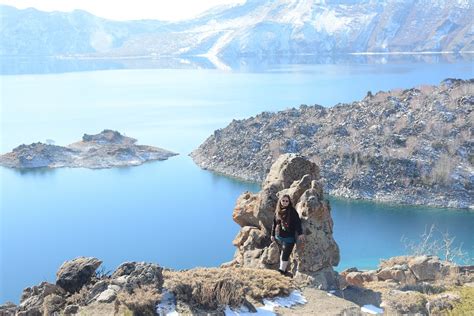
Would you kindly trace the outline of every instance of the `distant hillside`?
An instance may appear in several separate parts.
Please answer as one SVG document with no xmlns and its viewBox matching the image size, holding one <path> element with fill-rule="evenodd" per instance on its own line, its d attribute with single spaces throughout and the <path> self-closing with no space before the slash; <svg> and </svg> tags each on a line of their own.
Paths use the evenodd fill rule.
<svg viewBox="0 0 474 316">
<path fill-rule="evenodd" d="M 133 37 L 148 32 L 154 32 L 162 26 L 163 22 L 151 21 L 117 22 L 99 18 L 87 12 L 78 10 L 69 13 L 57 12 L 47 13 L 32 8 L 21 10 L 8 6 L 0 5 L 0 34 L 1 38 L 0 45 L 0 55 L 41 56 L 53 56 L 73 54 L 87 54 L 110 51 L 122 46 L 124 42 Z"/>
<path fill-rule="evenodd" d="M 19 10 L 6 6 L 1 6 L 1 30 L 0 55 L 71 55 L 118 56 L 183 56 L 202 55 L 226 57 L 314 54 L 323 54 L 366 52 L 393 52 L 446 51 L 465 52 L 474 50 L 474 36 L 472 20 L 474 13 L 474 2 L 467 0 L 385 0 L 381 1 L 265 0 L 248 0 L 245 4 L 231 7 L 227 6 L 215 8 L 194 19 L 177 23 L 167 23 L 156 21 L 141 21 L 119 22 L 104 20 L 82 11 L 75 11 L 71 13 L 45 13 L 33 9 Z"/>
<path fill-rule="evenodd" d="M 298 109 L 291 109 L 274 113 L 265 112 L 245 120 L 235 120 L 225 128 L 217 130 L 198 148 L 191 155 L 196 163 L 203 168 L 247 180 L 262 181 L 274 161 L 283 153 L 299 153 L 311 159 L 320 166 L 326 192 L 337 196 L 403 203 L 451 207 L 474 208 L 474 144 L 473 140 L 474 104 L 474 79 L 466 81 L 449 79 L 437 86 L 425 86 L 404 90 L 370 93 L 361 101 L 350 104 L 339 104 L 330 108 L 319 106 L 302 106 Z"/>
</svg>

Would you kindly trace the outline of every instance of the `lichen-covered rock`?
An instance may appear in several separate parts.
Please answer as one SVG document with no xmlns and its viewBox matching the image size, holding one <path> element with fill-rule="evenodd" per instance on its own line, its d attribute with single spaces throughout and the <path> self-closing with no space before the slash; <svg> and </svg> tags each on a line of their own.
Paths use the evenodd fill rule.
<svg viewBox="0 0 474 316">
<path fill-rule="evenodd" d="M 16 314 L 17 310 L 17 305 L 11 302 L 7 302 L 5 303 L 0 305 L 0 316 L 13 316 Z"/>
<path fill-rule="evenodd" d="M 437 256 L 424 256 L 404 256 L 394 257 L 387 260 L 382 260 L 378 274 L 383 279 L 392 279 L 403 284 L 413 284 L 426 281 L 438 281 L 442 283 L 454 285 L 458 282 L 459 271 L 459 267 L 450 262 L 442 261 Z M 403 275 L 402 275 L 397 271 L 403 271 Z"/>
<path fill-rule="evenodd" d="M 103 262 L 98 259 L 90 257 L 80 257 L 73 260 L 65 262 L 59 269 L 56 274 L 57 278 L 56 283 L 58 286 L 71 293 L 78 292 L 84 285 L 90 281 L 96 270 L 100 265 Z"/>
<path fill-rule="evenodd" d="M 319 169 L 315 164 L 300 156 L 291 154 L 285 154 L 280 157 L 271 168 L 260 192 L 256 194 L 246 192 L 238 198 L 233 214 L 233 218 L 242 228 L 232 243 L 238 248 L 232 262 L 224 264 L 224 266 L 238 266 L 260 268 L 276 268 L 279 262 L 279 251 L 277 245 L 270 240 L 271 227 L 278 198 L 284 194 L 289 194 L 302 220 L 303 231 L 306 237 L 304 249 L 298 246 L 290 260 L 291 264 L 290 270 L 295 274 L 296 279 L 304 283 L 313 283 L 324 288 L 337 287 L 338 276 L 331 268 L 339 263 L 339 249 L 333 238 L 333 223 L 328 202 L 323 198 L 322 187 L 318 181 L 319 177 Z"/>
<path fill-rule="evenodd" d="M 122 264 L 121 264 L 111 276 L 112 279 L 120 279 L 123 281 L 122 286 L 127 290 L 132 291 L 138 287 L 142 287 L 148 285 L 152 285 L 161 292 L 162 287 L 163 283 L 163 279 L 162 270 L 164 269 L 157 264 L 142 262 L 127 262 Z"/>
<path fill-rule="evenodd" d="M 20 302 L 18 306 L 18 315 L 43 315 L 45 309 L 49 311 L 58 311 L 64 302 L 62 298 L 65 294 L 64 290 L 58 286 L 47 282 L 42 282 L 39 286 L 35 286 L 24 289 Z M 52 296 L 54 296 L 54 299 L 47 299 Z"/>
</svg>

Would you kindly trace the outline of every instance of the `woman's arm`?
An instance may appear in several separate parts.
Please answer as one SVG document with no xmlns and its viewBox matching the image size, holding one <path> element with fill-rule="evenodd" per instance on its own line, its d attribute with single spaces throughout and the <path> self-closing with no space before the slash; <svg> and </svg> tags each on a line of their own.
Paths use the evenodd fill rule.
<svg viewBox="0 0 474 316">
<path fill-rule="evenodd" d="M 303 234 L 301 220 L 298 213 L 294 208 L 293 210 L 293 214 L 292 218 L 294 219 L 294 224 L 295 230 L 297 235 L 296 240 L 298 243 L 306 241 L 305 240 L 305 235 Z"/>
</svg>

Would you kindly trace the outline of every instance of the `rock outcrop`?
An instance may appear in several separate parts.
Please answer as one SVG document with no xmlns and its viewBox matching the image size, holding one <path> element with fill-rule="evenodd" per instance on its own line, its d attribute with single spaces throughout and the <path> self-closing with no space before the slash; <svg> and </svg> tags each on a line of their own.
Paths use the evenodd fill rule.
<svg viewBox="0 0 474 316">
<path fill-rule="evenodd" d="M 265 112 L 245 120 L 235 120 L 225 128 L 217 130 L 197 149 L 190 154 L 199 167 L 250 181 L 263 181 L 274 161 L 283 153 L 294 153 L 302 155 L 321 166 L 321 174 L 325 192 L 332 195 L 350 198 L 372 199 L 378 201 L 460 208 L 474 208 L 474 160 L 472 134 L 472 111 L 474 107 L 474 80 L 445 79 L 439 86 L 421 86 L 416 88 L 375 93 L 369 92 L 363 100 L 349 104 L 339 104 L 330 108 L 303 105 L 298 109 L 291 109 L 274 113 Z"/>
<path fill-rule="evenodd" d="M 450 262 L 442 261 L 437 257 L 425 255 L 421 256 L 401 256 L 383 260 L 377 270 L 363 271 L 352 268 L 341 272 L 341 276 L 346 283 L 346 293 L 364 293 L 384 309 L 387 314 L 434 314 L 438 313 L 443 314 L 460 302 L 461 298 L 455 287 L 473 281 L 474 276 L 470 271 L 462 272 L 460 267 Z M 356 295 L 360 297 L 365 295 Z"/>
<path fill-rule="evenodd" d="M 59 269 L 57 273 L 57 279 L 56 284 L 68 292 L 73 293 L 78 292 L 84 285 L 88 283 L 95 274 L 96 269 L 101 265 L 102 261 L 95 258 L 90 258 L 80 257 L 71 261 L 65 262 Z"/>
<path fill-rule="evenodd" d="M 96 272 L 102 261 L 95 258 L 80 257 L 66 262 L 57 271 L 56 285 L 44 281 L 39 285 L 24 289 L 19 305 L 7 304 L 0 306 L 0 315 L 34 316 L 49 315 L 72 315 L 76 314 L 85 315 L 112 315 L 119 311 L 134 310 L 140 302 L 144 302 L 151 297 L 156 299 L 147 312 L 141 311 L 145 315 L 153 315 L 163 286 L 162 268 L 156 264 L 141 262 L 127 262 L 120 265 L 112 275 L 101 275 Z M 123 301 L 117 301 L 120 295 Z"/>
<path fill-rule="evenodd" d="M 51 168 L 66 167 L 81 167 L 94 169 L 127 166 L 134 166 L 142 164 L 147 161 L 156 160 L 165 160 L 177 154 L 160 148 L 149 146 L 135 144 L 137 140 L 132 138 L 121 135 L 118 131 L 105 130 L 100 133 L 95 135 L 84 134 L 82 141 L 77 142 L 64 147 L 41 143 L 40 142 L 27 145 L 21 145 L 15 148 L 9 153 L 0 156 L 0 165 L 7 167 L 24 169 L 29 168 L 36 168 L 47 167 Z"/>
<path fill-rule="evenodd" d="M 333 238 L 333 223 L 330 211 L 329 202 L 323 199 L 322 187 L 319 181 L 319 169 L 315 164 L 299 156 L 292 154 L 284 154 L 273 165 L 265 180 L 261 191 L 256 194 L 246 192 L 238 198 L 233 214 L 233 218 L 242 228 L 232 243 L 238 248 L 233 261 L 224 264 L 224 266 L 233 266 L 276 269 L 279 262 L 279 252 L 278 245 L 270 240 L 271 229 L 274 213 L 279 196 L 286 194 L 290 196 L 302 220 L 303 231 L 306 237 L 304 248 L 298 247 L 292 257 L 290 257 L 291 265 L 290 269 L 295 275 L 296 280 L 326 289 L 338 287 L 338 278 L 332 267 L 339 263 L 339 249 Z"/>
<path fill-rule="evenodd" d="M 197 268 L 181 271 L 165 269 L 156 264 L 141 262 L 125 262 L 110 274 L 95 271 L 101 260 L 94 258 L 78 258 L 64 263 L 57 272 L 56 284 L 45 282 L 25 289 L 18 305 L 7 303 L 0 305 L 0 316 L 83 315 L 161 315 L 174 310 L 183 314 L 223 314 L 228 307 L 255 311 L 265 299 L 291 295 L 295 288 L 299 287 L 306 303 L 302 305 L 276 309 L 278 313 L 296 315 L 366 315 L 360 308 L 367 304 L 382 306 L 388 315 L 409 314 L 442 315 L 465 300 L 463 293 L 474 280 L 473 267 L 457 267 L 433 257 L 421 256 L 417 257 L 398 257 L 385 260 L 378 270 L 364 272 L 372 278 L 357 277 L 363 273 L 354 268 L 340 274 L 348 283 L 340 282 L 341 287 L 329 293 L 315 288 L 325 276 L 333 277 L 334 272 L 330 272 L 328 266 L 322 269 L 325 273 L 314 273 L 305 269 L 298 271 L 293 279 L 282 275 L 274 270 L 236 267 L 206 268 Z M 355 273 L 352 279 L 363 279 L 355 287 L 349 277 Z M 412 277 L 400 278 L 398 270 L 406 274 L 413 273 Z M 259 266 L 262 261 L 257 258 L 252 264 Z M 452 287 L 467 283 L 465 287 Z"/>
</svg>

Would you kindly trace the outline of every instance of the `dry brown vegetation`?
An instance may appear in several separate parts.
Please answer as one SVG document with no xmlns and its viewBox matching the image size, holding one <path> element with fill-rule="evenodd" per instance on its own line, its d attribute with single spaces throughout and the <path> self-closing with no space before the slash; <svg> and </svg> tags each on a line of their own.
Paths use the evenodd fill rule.
<svg viewBox="0 0 474 316">
<path fill-rule="evenodd" d="M 450 185 L 450 176 L 455 163 L 453 160 L 454 159 L 447 154 L 443 153 L 437 161 L 432 169 L 431 178 L 432 183 L 435 184 Z"/>
<path fill-rule="evenodd" d="M 141 315 L 145 316 L 150 315 L 154 315 L 157 313 L 155 311 L 157 303 L 161 300 L 161 294 L 159 293 L 157 288 L 150 286 L 145 287 L 139 287 L 135 289 L 131 293 L 124 291 L 120 292 L 117 296 L 118 301 L 126 306 L 135 315 Z"/>
<path fill-rule="evenodd" d="M 182 271 L 164 271 L 163 273 L 165 282 L 164 287 L 174 294 L 177 300 L 185 302 L 194 308 L 205 310 L 215 310 L 220 307 L 227 305 L 233 307 L 239 307 L 247 301 L 260 301 L 264 298 L 289 295 L 294 286 L 291 279 L 281 276 L 277 271 L 260 269 L 240 268 L 197 268 L 192 270 Z"/>
</svg>

